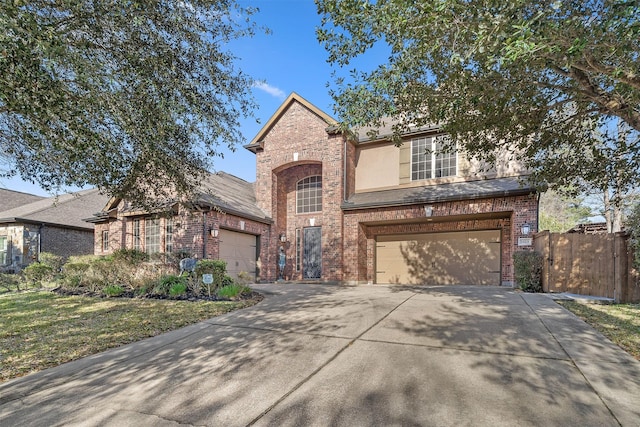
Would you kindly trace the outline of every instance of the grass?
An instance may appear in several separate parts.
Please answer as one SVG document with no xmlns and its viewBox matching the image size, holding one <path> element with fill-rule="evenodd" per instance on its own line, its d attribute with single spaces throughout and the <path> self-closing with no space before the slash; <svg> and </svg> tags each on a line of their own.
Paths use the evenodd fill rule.
<svg viewBox="0 0 640 427">
<path fill-rule="evenodd" d="M 62 296 L 46 291 L 9 292 L 0 296 L 0 382 L 32 373 L 109 349 L 150 337 L 238 309 L 255 304 L 255 300 L 235 301 L 179 301 L 150 299 L 100 298 L 77 296 Z"/>
<path fill-rule="evenodd" d="M 640 304 L 623 304 L 609 305 L 585 304 L 568 301 L 563 301 L 559 303 L 572 312 L 608 338 L 635 358 L 640 360 Z"/>
</svg>

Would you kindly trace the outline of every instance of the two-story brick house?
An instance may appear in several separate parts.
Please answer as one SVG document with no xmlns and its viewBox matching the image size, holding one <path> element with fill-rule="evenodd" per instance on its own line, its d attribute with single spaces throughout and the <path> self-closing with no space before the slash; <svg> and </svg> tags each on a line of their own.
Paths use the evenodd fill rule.
<svg viewBox="0 0 640 427">
<path fill-rule="evenodd" d="M 464 284 L 509 285 L 513 283 L 512 253 L 519 249 L 530 249 L 525 231 L 537 229 L 538 198 L 535 189 L 523 184 L 525 174 L 516 162 L 502 161 L 490 171 L 458 152 L 444 152 L 437 127 L 416 129 L 404 136 L 402 147 L 395 147 L 384 127 L 373 140 L 363 131 L 355 139 L 337 131 L 337 121 L 295 93 L 289 96 L 246 148 L 256 155 L 256 181 L 253 185 L 242 181 L 243 196 L 228 201 L 223 182 L 211 192 L 222 194 L 223 213 L 203 210 L 206 219 L 187 228 L 228 230 L 237 233 L 226 240 L 245 234 L 252 236 L 245 245 L 253 245 L 240 256 L 254 257 L 258 280 L 271 281 L 281 276 L 279 261 L 284 261 L 282 275 L 285 279 L 353 283 Z M 217 239 L 201 232 L 203 245 L 214 249 L 202 252 L 202 256 L 218 256 Z M 120 244 L 127 246 L 127 238 L 120 233 Z M 238 221 L 243 221 L 246 229 L 238 230 Z M 118 223 L 120 214 L 112 215 L 113 223 Z M 190 238 L 191 248 L 198 239 Z M 234 219 L 224 224 L 223 217 Z"/>
</svg>

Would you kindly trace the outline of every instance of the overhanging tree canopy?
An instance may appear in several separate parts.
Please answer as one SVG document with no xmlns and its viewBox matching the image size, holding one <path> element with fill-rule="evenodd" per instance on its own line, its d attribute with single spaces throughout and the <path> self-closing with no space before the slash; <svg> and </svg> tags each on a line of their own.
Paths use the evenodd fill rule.
<svg viewBox="0 0 640 427">
<path fill-rule="evenodd" d="M 316 0 L 324 23 L 318 31 L 318 38 L 328 50 L 330 63 L 344 67 L 382 42 L 390 49 L 388 60 L 371 71 L 354 70 L 348 78 L 339 78 L 334 93 L 336 112 L 344 121 L 343 126 L 376 125 L 386 116 L 400 121 L 396 129 L 396 137 L 409 125 L 441 124 L 460 148 L 480 159 L 492 161 L 497 150 L 509 150 L 531 168 L 537 181 L 580 188 L 580 183 L 606 189 L 613 186 L 623 191 L 640 183 L 640 5 L 635 1 L 571 1 L 483 0 L 470 2 L 457 0 L 420 1 L 406 0 Z"/>
<path fill-rule="evenodd" d="M 0 7 L 0 141 L 4 163 L 3 176 L 19 175 L 50 190 L 73 186 L 95 185 L 118 196 L 147 203 L 154 197 L 167 197 L 188 192 L 209 164 L 208 156 L 220 155 L 220 146 L 232 147 L 242 140 L 238 119 L 251 115 L 254 105 L 251 95 L 251 78 L 235 68 L 233 54 L 225 50 L 225 44 L 235 38 L 254 35 L 255 27 L 250 18 L 255 10 L 242 8 L 233 0 L 156 0 L 136 2 L 121 0 L 7 0 Z"/>
</svg>

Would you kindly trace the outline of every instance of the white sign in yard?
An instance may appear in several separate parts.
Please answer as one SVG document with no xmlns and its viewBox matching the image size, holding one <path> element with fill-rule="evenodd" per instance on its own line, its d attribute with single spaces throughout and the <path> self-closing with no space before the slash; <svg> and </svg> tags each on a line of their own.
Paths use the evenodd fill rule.
<svg viewBox="0 0 640 427">
<path fill-rule="evenodd" d="M 204 274 L 203 273 L 202 278 L 203 283 L 208 285 L 213 283 L 213 274 Z"/>
</svg>

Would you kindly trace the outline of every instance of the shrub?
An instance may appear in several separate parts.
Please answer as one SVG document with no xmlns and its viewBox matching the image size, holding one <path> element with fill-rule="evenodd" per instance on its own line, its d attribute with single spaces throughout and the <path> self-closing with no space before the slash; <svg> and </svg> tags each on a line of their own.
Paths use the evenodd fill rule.
<svg viewBox="0 0 640 427">
<path fill-rule="evenodd" d="M 117 285 L 109 285 L 104 287 L 103 292 L 106 296 L 113 297 L 119 296 L 123 294 L 124 290 L 121 286 Z"/>
<path fill-rule="evenodd" d="M 241 295 L 245 294 L 249 294 L 252 292 L 251 288 L 241 285 L 235 284 L 231 284 L 222 287 L 218 289 L 217 294 L 220 298 L 230 299 L 235 298 Z"/>
<path fill-rule="evenodd" d="M 242 271 L 238 273 L 236 282 L 242 285 L 246 285 L 253 281 L 253 278 L 248 272 Z"/>
<path fill-rule="evenodd" d="M 542 276 L 543 258 L 539 253 L 531 251 L 521 251 L 513 253 L 515 276 L 516 284 L 523 290 L 527 292 L 542 292 Z"/>
<path fill-rule="evenodd" d="M 145 262 L 149 260 L 149 255 L 146 253 L 139 250 L 133 249 L 117 249 L 109 257 L 115 261 L 122 261 L 129 264 L 136 265 Z"/>
<path fill-rule="evenodd" d="M 64 263 L 63 257 L 52 253 L 46 252 L 41 252 L 39 255 L 39 259 L 40 263 L 51 267 L 56 274 L 61 271 L 62 266 Z"/>
<path fill-rule="evenodd" d="M 167 275 L 163 276 L 153 289 L 153 293 L 160 295 L 170 295 L 171 289 L 177 286 L 183 285 L 186 292 L 186 281 L 184 277 L 173 275 Z"/>
<path fill-rule="evenodd" d="M 185 294 L 187 290 L 187 285 L 183 283 L 177 283 L 173 285 L 172 285 L 170 289 L 169 290 L 169 295 L 173 297 L 181 296 Z"/>
<path fill-rule="evenodd" d="M 21 277 L 16 274 L 10 274 L 0 273 L 0 289 L 5 289 L 8 291 L 14 291 L 12 290 L 20 291 L 20 281 Z"/>
<path fill-rule="evenodd" d="M 202 274 L 213 274 L 213 284 L 204 284 L 206 287 L 210 297 L 212 293 L 212 290 L 223 286 L 223 281 L 226 274 L 226 262 L 221 260 L 199 260 L 196 264 L 196 268 L 195 270 L 198 280 L 202 281 Z"/>
<path fill-rule="evenodd" d="M 76 288 L 82 286 L 86 273 L 90 266 L 89 262 L 67 262 L 62 269 L 63 274 L 62 277 L 61 286 L 66 287 L 72 288 Z"/>
<path fill-rule="evenodd" d="M 42 263 L 36 262 L 27 266 L 23 271 L 24 277 L 26 282 L 34 286 L 40 286 L 41 288 L 43 282 L 53 279 L 54 271 L 52 267 Z"/>
</svg>

